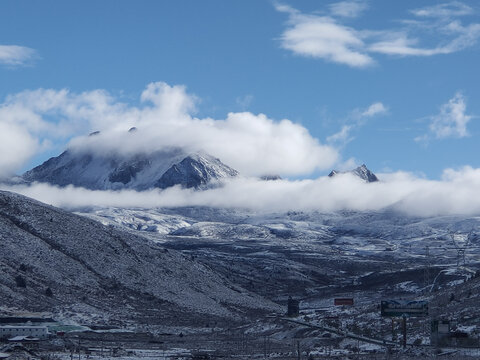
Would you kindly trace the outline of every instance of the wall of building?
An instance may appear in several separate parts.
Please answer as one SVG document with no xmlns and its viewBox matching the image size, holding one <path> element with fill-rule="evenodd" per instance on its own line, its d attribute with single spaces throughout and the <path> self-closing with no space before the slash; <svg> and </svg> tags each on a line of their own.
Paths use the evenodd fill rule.
<svg viewBox="0 0 480 360">
<path fill-rule="evenodd" d="M 0 326 L 0 338 L 9 338 L 17 336 L 29 336 L 38 338 L 43 339 L 48 337 L 48 332 L 47 327 L 33 326 Z"/>
</svg>

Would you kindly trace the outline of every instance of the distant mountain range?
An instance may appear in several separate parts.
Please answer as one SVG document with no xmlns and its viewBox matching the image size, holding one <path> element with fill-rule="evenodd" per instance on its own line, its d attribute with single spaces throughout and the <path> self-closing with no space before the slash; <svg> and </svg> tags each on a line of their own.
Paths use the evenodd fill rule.
<svg viewBox="0 0 480 360">
<path fill-rule="evenodd" d="M 26 182 L 41 182 L 61 186 L 73 185 L 93 190 L 116 190 L 125 189 L 144 190 L 154 188 L 163 189 L 177 185 L 186 188 L 193 188 L 198 189 L 205 188 L 213 181 L 235 177 L 239 175 L 238 171 L 223 163 L 220 159 L 203 152 L 190 153 L 179 147 L 160 150 L 149 153 L 139 152 L 126 155 L 113 152 L 101 152 L 94 150 L 88 150 L 68 149 L 58 156 L 51 158 L 40 165 L 24 173 L 21 178 Z M 365 164 L 353 170 L 347 172 L 355 175 L 368 182 L 378 181 L 376 175 L 368 169 Z M 278 180 L 282 178 L 278 175 L 267 175 L 259 178 L 263 180 Z M 328 175 L 331 177 L 345 172 L 334 170 Z M 98 136 L 100 132 L 94 132 L 89 136 Z M 135 132 L 135 127 L 128 132 Z"/>
<path fill-rule="evenodd" d="M 365 164 L 362 165 L 350 171 L 342 172 L 336 170 L 332 170 L 328 176 L 332 177 L 338 174 L 342 174 L 349 173 L 359 177 L 369 183 L 379 181 L 376 175 L 371 171 L 367 168 Z"/>
</svg>

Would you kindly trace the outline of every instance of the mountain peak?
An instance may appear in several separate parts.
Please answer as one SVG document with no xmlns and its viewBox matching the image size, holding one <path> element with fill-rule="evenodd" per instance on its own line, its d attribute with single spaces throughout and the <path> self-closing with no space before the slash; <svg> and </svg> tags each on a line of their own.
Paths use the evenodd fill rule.
<svg viewBox="0 0 480 360">
<path fill-rule="evenodd" d="M 362 165 L 352 170 L 344 172 L 341 172 L 336 170 L 332 170 L 328 176 L 332 177 L 338 174 L 350 173 L 359 177 L 369 183 L 379 181 L 377 177 L 373 172 L 369 170 L 365 164 L 362 164 Z"/>
<path fill-rule="evenodd" d="M 161 177 L 155 185 L 155 187 L 164 188 L 176 185 L 180 185 L 189 188 L 198 188 L 203 186 L 212 180 L 224 178 L 234 177 L 238 175 L 237 171 L 222 163 L 219 159 L 204 153 L 194 153 L 189 155 L 179 162 L 172 165 Z"/>
<path fill-rule="evenodd" d="M 206 153 L 195 153 L 189 154 L 179 148 L 172 148 L 147 154 L 141 153 L 128 155 L 112 154 L 100 154 L 90 151 L 81 153 L 67 150 L 59 156 L 50 159 L 21 176 L 27 182 L 39 181 L 61 186 L 73 185 L 94 190 L 113 190 L 128 189 L 143 190 L 156 187 L 164 188 L 176 185 L 187 187 L 199 188 L 213 180 L 237 176 L 238 172 L 223 163 L 218 159 Z"/>
</svg>

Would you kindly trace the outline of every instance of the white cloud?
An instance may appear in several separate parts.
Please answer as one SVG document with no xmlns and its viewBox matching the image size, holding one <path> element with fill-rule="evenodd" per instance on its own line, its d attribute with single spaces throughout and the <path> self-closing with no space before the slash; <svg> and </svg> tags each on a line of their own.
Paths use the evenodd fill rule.
<svg viewBox="0 0 480 360">
<path fill-rule="evenodd" d="M 472 116 L 466 114 L 466 104 L 464 96 L 460 93 L 458 93 L 445 104 L 441 106 L 439 114 L 430 117 L 431 121 L 429 128 L 429 133 L 414 139 L 417 141 L 427 141 L 432 137 L 437 139 L 454 138 L 462 138 L 469 135 L 467 128 L 467 125 Z"/>
<path fill-rule="evenodd" d="M 247 95 L 239 97 L 236 98 L 236 104 L 243 110 L 245 110 L 249 108 L 254 99 L 254 96 L 250 94 L 247 94 Z"/>
<path fill-rule="evenodd" d="M 411 10 L 411 13 L 419 17 L 439 17 L 444 18 L 449 17 L 470 15 L 474 12 L 471 7 L 461 2 L 457 1 L 451 1 L 453 2 L 444 3 Z"/>
<path fill-rule="evenodd" d="M 370 51 L 389 55 L 412 56 L 430 56 L 440 54 L 446 54 L 452 52 L 445 47 L 442 47 L 430 49 L 419 48 L 414 46 L 418 43 L 418 39 L 412 39 L 408 38 L 406 34 L 398 34 L 393 38 L 381 41 L 376 42 L 369 46 Z"/>
<path fill-rule="evenodd" d="M 333 144 L 339 144 L 344 145 L 349 142 L 353 140 L 353 137 L 350 136 L 350 133 L 353 128 L 353 125 L 344 125 L 339 132 L 336 133 L 328 137 L 327 138 L 327 142 Z"/>
<path fill-rule="evenodd" d="M 332 18 L 327 16 L 305 15 L 301 14 L 297 11 L 288 7 L 276 5 L 276 10 L 289 13 L 288 27 L 281 36 L 281 43 L 282 47 L 297 54 L 317 58 L 322 58 L 328 61 L 344 64 L 354 67 L 364 67 L 373 64 L 373 59 L 363 52 L 364 44 L 359 34 L 353 29 L 339 24 Z"/>
<path fill-rule="evenodd" d="M 29 132 L 24 130 L 21 126 L 9 123 L 0 122 L 0 178 L 12 173 L 29 160 L 40 149 L 40 145 L 37 139 L 29 134 Z"/>
<path fill-rule="evenodd" d="M 282 47 L 298 55 L 323 59 L 327 61 L 359 68 L 370 66 L 376 62 L 372 55 L 378 53 L 387 55 L 404 56 L 430 56 L 454 53 L 475 45 L 480 37 L 480 23 L 472 23 L 464 25 L 459 21 L 452 18 L 472 13 L 473 9 L 459 2 L 447 3 L 410 11 L 416 16 L 423 20 L 402 20 L 403 27 L 399 29 L 372 30 L 364 29 L 359 30 L 342 24 L 338 18 L 353 17 L 365 9 L 365 3 L 346 1 L 330 5 L 332 16 L 323 16 L 311 14 L 303 14 L 297 10 L 285 5 L 276 5 L 277 11 L 288 13 L 289 17 L 286 28 L 280 38 Z M 437 46 L 421 46 L 422 42 L 438 42 Z M 421 39 L 420 35 L 424 35 L 425 39 Z"/>
<path fill-rule="evenodd" d="M 0 177 L 8 177 L 27 163 L 31 158 L 47 148 L 50 143 L 65 142 L 71 137 L 99 126 L 106 128 L 110 126 L 114 130 L 118 115 L 126 117 L 135 115 L 127 113 L 128 108 L 121 104 L 114 103 L 112 98 L 105 92 L 97 90 L 74 95 L 67 90 L 38 89 L 33 91 L 26 91 L 13 95 L 8 96 L 4 102 L 0 104 L 0 151 L 3 155 L 0 160 Z"/>
<path fill-rule="evenodd" d="M 335 170 L 343 172 L 347 172 L 360 166 L 362 164 L 356 158 L 352 157 L 344 161 L 340 162 L 335 166 Z"/>
<path fill-rule="evenodd" d="M 36 52 L 33 49 L 26 47 L 14 45 L 0 45 L 0 65 L 17 66 L 24 65 L 34 58 L 36 56 Z"/>
<path fill-rule="evenodd" d="M 436 181 L 420 178 L 408 173 L 378 174 L 381 182 L 367 183 L 350 174 L 341 174 L 332 178 L 324 177 L 313 180 L 289 181 L 285 180 L 273 181 L 262 181 L 251 178 L 239 178 L 226 182 L 224 186 L 203 191 L 197 191 L 176 187 L 163 190 L 154 190 L 139 192 L 130 190 L 118 191 L 91 191 L 81 188 L 68 187 L 60 188 L 44 184 L 34 184 L 30 186 L 3 186 L 1 188 L 21 193 L 47 203 L 72 209 L 76 209 L 94 206 L 107 207 L 131 207 L 150 208 L 184 206 L 211 206 L 229 208 L 244 208 L 260 211 L 287 211 L 291 210 L 328 212 L 341 210 L 376 211 L 387 209 L 395 210 L 418 216 L 428 216 L 457 214 L 480 215 L 480 197 L 477 196 L 480 191 L 480 169 L 466 167 L 458 170 L 446 169 L 442 180 Z"/>
<path fill-rule="evenodd" d="M 337 16 L 354 18 L 359 16 L 363 11 L 367 9 L 368 5 L 364 2 L 358 1 L 343 1 L 335 3 L 329 5 L 330 10 L 333 16 Z"/>
<path fill-rule="evenodd" d="M 468 132 L 466 127 L 472 116 L 466 115 L 466 105 L 464 97 L 461 93 L 457 93 L 453 98 L 449 100 L 446 104 L 442 105 L 440 113 L 436 116 L 433 117 L 433 120 L 430 126 L 430 130 L 435 134 L 437 138 L 457 137 L 459 138 L 468 136 Z"/>
<path fill-rule="evenodd" d="M 163 82 L 155 82 L 147 85 L 147 88 L 141 93 L 141 101 L 146 103 L 150 102 L 155 105 L 154 108 L 157 112 L 156 115 L 164 119 L 172 118 L 172 120 L 177 121 L 180 116 L 184 120 L 185 120 L 184 116 L 188 114 L 196 113 L 196 108 L 195 104 L 198 100 L 195 96 L 186 94 L 186 87 L 181 85 L 171 86 Z"/>
<path fill-rule="evenodd" d="M 351 133 L 365 124 L 368 120 L 368 119 L 378 115 L 386 114 L 388 112 L 388 108 L 384 104 L 380 102 L 376 102 L 371 104 L 368 108 L 364 109 L 357 109 L 353 110 L 350 116 L 350 121 L 354 120 L 354 123 L 343 125 L 339 132 L 336 133 L 327 137 L 327 143 L 338 146 L 338 147 L 342 147 L 351 142 L 354 138 Z"/>
<path fill-rule="evenodd" d="M 22 92 L 8 97 L 0 107 L 0 126 L 6 123 L 4 136 L 9 137 L 14 125 L 23 129 L 24 134 L 32 141 L 16 143 L 19 148 L 25 145 L 25 154 L 32 154 L 32 143 L 41 143 L 47 140 L 58 142 L 74 136 L 70 146 L 75 149 L 89 148 L 97 151 L 136 152 L 149 152 L 168 147 L 183 147 L 188 151 L 205 150 L 246 175 L 259 175 L 268 174 L 297 175 L 310 173 L 318 169 L 329 169 L 338 160 L 338 151 L 333 147 L 322 144 L 310 135 L 306 128 L 287 119 L 275 121 L 262 114 L 254 114 L 249 112 L 229 113 L 225 119 L 194 118 L 197 97 L 187 94 L 184 86 L 171 86 L 160 82 L 149 84 L 142 94 L 140 108 L 119 102 L 105 91 L 98 90 L 76 94 L 64 89 L 59 91 L 42 89 Z M 26 156 L 13 157 L 10 162 L 19 166 L 25 162 Z M 99 137 L 77 136 L 96 130 L 102 131 Z M 133 126 L 139 128 L 134 137 L 126 131 Z M 12 164 L 8 169 L 16 168 Z"/>
<path fill-rule="evenodd" d="M 480 24 L 471 24 L 467 26 L 463 26 L 458 22 L 451 22 L 447 24 L 438 24 L 440 28 L 434 30 L 444 34 L 446 38 L 452 39 L 441 46 L 430 48 L 424 48 L 417 46 L 419 39 L 415 38 L 409 38 L 406 33 L 398 33 L 384 34 L 385 39 L 374 43 L 369 46 L 369 51 L 390 55 L 409 56 L 430 56 L 442 54 L 448 54 L 460 51 L 476 44 L 480 35 Z M 431 26 L 435 28 L 438 26 Z"/>
<path fill-rule="evenodd" d="M 362 118 L 363 117 L 372 117 L 378 115 L 387 113 L 388 109 L 384 104 L 380 102 L 376 102 L 376 103 L 371 104 L 368 108 L 361 113 Z"/>
</svg>

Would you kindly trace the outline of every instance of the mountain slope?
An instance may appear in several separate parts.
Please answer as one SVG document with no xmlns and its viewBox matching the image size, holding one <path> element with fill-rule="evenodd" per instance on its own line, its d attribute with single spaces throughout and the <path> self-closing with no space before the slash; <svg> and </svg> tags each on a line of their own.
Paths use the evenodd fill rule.
<svg viewBox="0 0 480 360">
<path fill-rule="evenodd" d="M 165 188 L 176 185 L 197 188 L 213 180 L 237 176 L 238 172 L 224 164 L 218 159 L 206 154 L 188 154 L 178 147 L 149 154 L 120 155 L 116 154 L 97 154 L 91 151 L 79 151 L 67 150 L 57 157 L 53 157 L 42 164 L 23 174 L 23 179 L 28 182 L 45 182 L 60 186 L 73 185 L 94 190 L 121 189 L 128 189 L 143 190 L 155 187 Z"/>
<path fill-rule="evenodd" d="M 0 238 L 2 249 L 0 256 L 0 297 L 10 306 L 32 311 L 50 311 L 56 314 L 82 314 L 90 318 L 103 315 L 109 318 L 138 320 L 147 317 L 151 321 L 167 323 L 191 322 L 205 315 L 221 318 L 241 318 L 250 312 L 276 309 L 276 306 L 233 285 L 201 264 L 174 251 L 165 249 L 150 242 L 142 237 L 120 231 L 92 220 L 49 206 L 17 194 L 0 191 Z"/>
</svg>

